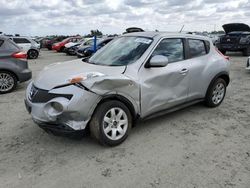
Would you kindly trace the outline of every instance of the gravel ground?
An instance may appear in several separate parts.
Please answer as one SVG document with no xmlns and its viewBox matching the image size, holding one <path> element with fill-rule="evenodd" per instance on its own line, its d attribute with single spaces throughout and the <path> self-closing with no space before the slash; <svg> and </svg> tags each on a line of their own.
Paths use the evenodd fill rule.
<svg viewBox="0 0 250 188">
<path fill-rule="evenodd" d="M 211 188 L 231 187 L 250 188 L 250 182 L 250 74 L 245 69 L 246 58 L 238 54 L 230 54 L 232 62 L 231 83 L 226 98 L 220 107 L 213 109 L 207 108 L 200 104 L 154 119 L 139 123 L 132 131 L 128 139 L 118 147 L 110 148 L 101 146 L 87 136 L 80 140 L 73 140 L 68 138 L 49 135 L 35 125 L 30 116 L 26 111 L 23 102 L 25 89 L 28 83 L 21 84 L 15 92 L 0 96 L 0 187 L 7 188 L 28 188 L 33 187 L 37 188 L 52 187 L 68 188 L 103 187 L 107 188 L 118 187 L 141 187 L 196 188 L 200 187 Z M 43 67 L 54 62 L 71 60 L 76 58 L 60 53 L 42 51 L 40 57 L 36 60 L 28 61 L 35 77 Z"/>
</svg>

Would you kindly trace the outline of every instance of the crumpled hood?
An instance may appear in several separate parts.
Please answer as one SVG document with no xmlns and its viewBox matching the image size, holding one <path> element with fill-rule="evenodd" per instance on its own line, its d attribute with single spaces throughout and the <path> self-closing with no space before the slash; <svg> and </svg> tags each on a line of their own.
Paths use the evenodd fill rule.
<svg viewBox="0 0 250 188">
<path fill-rule="evenodd" d="M 55 63 L 50 65 L 46 67 L 42 70 L 38 76 L 34 81 L 34 85 L 40 89 L 49 90 L 55 87 L 60 85 L 67 84 L 69 79 L 77 75 L 92 72 L 98 72 L 103 74 L 107 76 L 117 75 L 118 74 L 122 74 L 125 70 L 126 66 L 105 66 L 97 65 L 86 63 L 81 60 L 76 60 L 59 63 Z"/>
<path fill-rule="evenodd" d="M 227 34 L 231 32 L 238 31 L 244 31 L 242 32 L 246 31 L 250 31 L 250 27 L 248 25 L 241 23 L 229 23 L 231 24 L 226 24 L 222 26 L 224 30 L 226 33 Z"/>
</svg>

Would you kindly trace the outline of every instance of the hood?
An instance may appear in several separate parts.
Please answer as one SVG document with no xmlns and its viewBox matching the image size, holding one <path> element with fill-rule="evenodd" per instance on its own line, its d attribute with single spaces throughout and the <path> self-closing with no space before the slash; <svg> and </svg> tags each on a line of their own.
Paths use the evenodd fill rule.
<svg viewBox="0 0 250 188">
<path fill-rule="evenodd" d="M 70 42 L 64 45 L 66 46 L 64 47 L 69 48 L 77 44 L 78 43 Z"/>
<path fill-rule="evenodd" d="M 121 74 L 125 71 L 126 66 L 105 66 L 90 64 L 78 59 L 76 60 L 59 63 L 55 63 L 45 67 L 43 71 L 41 71 L 37 78 L 34 81 L 34 85 L 40 89 L 49 90 L 57 86 L 63 85 L 68 83 L 68 79 L 72 78 L 72 76 L 75 76 L 81 74 L 92 72 L 96 72 L 104 74 L 106 76 L 110 76 L 114 75 Z"/>
<path fill-rule="evenodd" d="M 226 34 L 231 33 L 229 32 L 239 31 L 243 31 L 241 32 L 248 31 L 250 32 L 250 27 L 248 25 L 241 23 L 229 23 L 231 24 L 226 24 L 222 26 Z"/>
</svg>

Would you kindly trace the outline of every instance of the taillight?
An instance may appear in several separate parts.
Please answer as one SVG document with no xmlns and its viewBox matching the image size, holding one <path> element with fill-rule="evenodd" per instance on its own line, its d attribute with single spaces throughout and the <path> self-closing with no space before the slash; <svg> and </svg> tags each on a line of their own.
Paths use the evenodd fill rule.
<svg viewBox="0 0 250 188">
<path fill-rule="evenodd" d="M 230 60 L 229 56 L 226 56 L 223 54 L 216 48 L 216 50 L 221 56 L 227 60 Z"/>
<path fill-rule="evenodd" d="M 27 54 L 24 52 L 15 52 L 17 53 L 13 53 L 12 56 L 13 58 L 22 59 L 27 59 Z"/>
</svg>

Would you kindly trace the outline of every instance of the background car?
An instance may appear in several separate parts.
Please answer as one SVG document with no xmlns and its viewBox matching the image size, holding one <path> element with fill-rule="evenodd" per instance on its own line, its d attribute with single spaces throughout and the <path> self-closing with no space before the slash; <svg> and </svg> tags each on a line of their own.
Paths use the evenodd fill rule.
<svg viewBox="0 0 250 188">
<path fill-rule="evenodd" d="M 80 45 L 75 48 L 75 52 L 76 54 L 79 58 L 83 56 L 82 55 L 85 49 L 88 49 L 86 48 L 90 47 L 94 45 L 94 39 L 92 39 L 94 38 L 90 39 Z M 97 38 L 97 44 L 99 40 L 102 40 Z"/>
<path fill-rule="evenodd" d="M 94 54 L 95 52 L 94 45 L 90 45 L 92 46 L 88 46 L 85 48 L 77 51 L 77 55 L 79 58 L 84 57 L 88 57 Z M 96 46 L 96 50 L 98 50 L 105 46 L 107 44 L 115 38 L 113 37 L 110 37 L 103 39 L 97 42 Z"/>
<path fill-rule="evenodd" d="M 65 48 L 65 45 L 70 42 L 77 42 L 83 39 L 81 38 L 83 37 L 78 36 L 76 37 L 71 37 L 67 38 L 60 42 L 56 43 L 55 42 L 52 46 L 52 50 L 54 50 L 58 52 L 63 52 Z"/>
<path fill-rule="evenodd" d="M 218 49 L 224 54 L 228 51 L 240 51 L 245 56 L 249 56 L 250 54 L 250 28 L 248 25 L 241 23 L 229 23 L 231 24 L 227 24 L 223 25 L 223 28 L 226 34 L 220 37 L 216 44 L 215 44 Z"/>
<path fill-rule="evenodd" d="M 6 37 L 2 36 L 0 36 L 0 94 L 8 93 L 14 90 L 19 82 L 23 82 L 29 80 L 32 76 L 31 72 L 28 68 L 27 58 L 27 54 L 25 52 L 21 52 L 21 49 L 10 39 Z"/>
<path fill-rule="evenodd" d="M 65 39 L 69 37 L 63 36 L 50 36 L 52 37 L 48 37 L 42 42 L 44 43 L 44 47 L 48 49 L 48 50 L 52 50 L 52 47 L 54 43 L 60 42 Z"/>
<path fill-rule="evenodd" d="M 69 43 L 65 44 L 65 48 L 70 48 L 71 47 L 79 44 L 79 45 L 85 42 L 87 40 L 83 38 L 81 40 L 73 42 L 67 42 Z"/>
<path fill-rule="evenodd" d="M 14 41 L 21 49 L 21 50 L 26 52 L 27 53 L 27 57 L 30 59 L 34 59 L 38 58 L 40 49 L 40 43 L 38 43 L 30 38 L 26 37 L 18 37 L 14 36 L 16 37 L 10 37 L 10 39 Z"/>
</svg>

